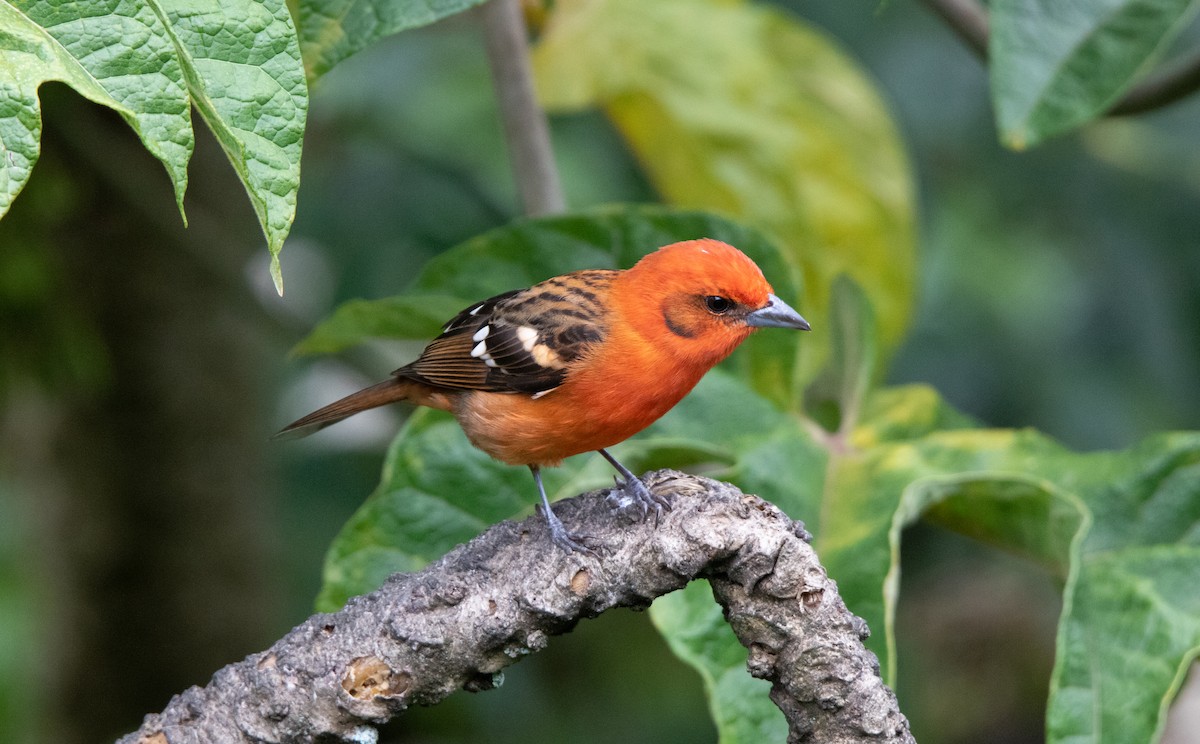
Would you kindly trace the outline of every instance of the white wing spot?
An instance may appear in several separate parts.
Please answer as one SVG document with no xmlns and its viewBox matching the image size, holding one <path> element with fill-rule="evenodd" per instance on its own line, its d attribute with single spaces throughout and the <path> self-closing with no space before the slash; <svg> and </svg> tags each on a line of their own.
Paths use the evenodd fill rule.
<svg viewBox="0 0 1200 744">
<path fill-rule="evenodd" d="M 493 358 L 485 354 L 483 358 L 486 366 L 493 368 L 497 367 L 497 364 Z"/>
<path fill-rule="evenodd" d="M 477 358 L 481 357 L 485 358 L 489 358 L 486 346 L 486 342 L 481 340 L 471 351 L 470 355 Z"/>
<path fill-rule="evenodd" d="M 555 388 L 545 390 L 532 394 L 531 398 L 536 400 L 546 395 L 554 390 Z"/>
<path fill-rule="evenodd" d="M 521 341 L 526 352 L 531 352 L 538 339 L 538 333 L 536 329 L 526 326 L 521 326 L 516 329 L 517 338 Z"/>
<path fill-rule="evenodd" d="M 473 335 L 472 340 L 477 342 L 481 342 L 488 337 L 490 330 L 490 325 L 484 325 Z"/>
<path fill-rule="evenodd" d="M 469 311 L 469 315 L 474 316 L 483 308 L 485 303 L 481 303 Z"/>
</svg>

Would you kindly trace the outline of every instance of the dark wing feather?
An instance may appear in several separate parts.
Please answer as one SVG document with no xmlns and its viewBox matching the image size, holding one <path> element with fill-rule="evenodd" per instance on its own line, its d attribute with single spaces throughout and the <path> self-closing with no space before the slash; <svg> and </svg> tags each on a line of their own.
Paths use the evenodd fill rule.
<svg viewBox="0 0 1200 744">
<path fill-rule="evenodd" d="M 480 326 L 482 321 L 491 316 L 497 304 L 513 297 L 529 291 L 528 289 L 518 289 L 499 294 L 481 302 L 476 303 L 461 311 L 443 326 L 442 336 L 468 328 L 472 328 L 472 333 Z"/>
<path fill-rule="evenodd" d="M 592 345 L 601 341 L 607 332 L 608 314 L 603 298 L 617 272 L 596 270 L 563 275 L 526 289 L 502 294 L 464 309 L 444 326 L 443 333 L 431 342 L 416 361 L 393 372 L 396 376 L 418 380 L 427 384 L 454 389 L 543 394 L 563 383 L 571 364 Z"/>
</svg>

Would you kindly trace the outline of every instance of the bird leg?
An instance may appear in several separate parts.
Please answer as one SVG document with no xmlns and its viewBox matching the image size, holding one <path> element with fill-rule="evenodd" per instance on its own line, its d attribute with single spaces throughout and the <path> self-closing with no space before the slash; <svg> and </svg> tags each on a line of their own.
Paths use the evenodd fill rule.
<svg viewBox="0 0 1200 744">
<path fill-rule="evenodd" d="M 568 553 L 578 552 L 596 556 L 596 551 L 585 543 L 589 540 L 594 540 L 594 536 L 571 533 L 552 510 L 542 482 L 539 466 L 530 464 L 529 466 L 540 495 L 543 511 L 553 543 Z"/>
<path fill-rule="evenodd" d="M 669 511 L 671 507 L 670 501 L 665 497 L 652 493 L 642 480 L 636 476 L 604 449 L 597 450 L 620 474 L 624 479 L 624 483 L 614 480 L 618 488 L 641 510 L 643 520 L 647 517 L 652 509 L 654 513 L 656 524 L 664 511 Z M 618 507 L 624 507 L 628 502 L 623 503 L 618 500 Z"/>
</svg>

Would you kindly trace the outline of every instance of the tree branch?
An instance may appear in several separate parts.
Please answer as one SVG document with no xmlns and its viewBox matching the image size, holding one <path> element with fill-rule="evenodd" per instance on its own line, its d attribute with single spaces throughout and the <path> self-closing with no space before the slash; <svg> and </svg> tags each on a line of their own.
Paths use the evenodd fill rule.
<svg viewBox="0 0 1200 744">
<path fill-rule="evenodd" d="M 1166 106 L 1200 89 L 1200 51 L 1196 51 L 1189 56 L 1175 61 L 1144 80 L 1133 88 L 1106 112 L 1107 116 L 1120 116 L 1141 113 Z"/>
<path fill-rule="evenodd" d="M 981 60 L 987 62 L 989 39 L 989 25 L 987 11 L 975 0 L 925 0 L 926 5 L 943 19 Z"/>
<path fill-rule="evenodd" d="M 1200 50 L 1161 69 L 1132 88 L 1106 112 L 1105 116 L 1117 116 L 1141 113 L 1166 106 L 1200 89 Z M 924 0 L 925 4 L 945 21 L 979 58 L 986 62 L 988 58 L 989 38 L 988 13 L 978 0 Z"/>
<path fill-rule="evenodd" d="M 488 0 L 480 9 L 491 72 L 506 136 L 507 147 L 525 214 L 531 216 L 560 213 L 565 210 L 565 201 L 553 154 L 546 115 L 537 103 L 528 51 L 526 32 L 519 0 Z"/>
<path fill-rule="evenodd" d="M 206 688 L 194 687 L 173 698 L 162 713 L 148 716 L 140 729 L 120 740 L 125 744 L 199 744 L 203 742 L 375 742 L 374 724 L 385 722 L 410 706 L 435 704 L 456 690 L 482 691 L 492 687 L 499 670 L 546 645 L 548 636 L 569 632 L 577 622 L 616 607 L 641 607 L 696 578 L 708 578 L 738 639 L 749 649 L 749 673 L 773 682 L 771 696 L 789 721 L 789 741 L 912 742 L 907 722 L 878 673 L 878 659 L 861 644 L 868 632 L 862 620 L 849 613 L 809 544 L 803 526 L 758 497 L 745 495 L 729 485 L 672 471 L 658 471 L 647 475 L 647 484 L 674 504 L 658 522 L 615 513 L 603 490 L 559 502 L 555 509 L 572 529 L 598 537 L 604 556 L 567 555 L 552 545 L 542 516 L 501 523 L 417 573 L 393 575 L 379 591 L 350 600 L 340 612 L 312 616 L 269 649 L 218 671 Z"/>
</svg>

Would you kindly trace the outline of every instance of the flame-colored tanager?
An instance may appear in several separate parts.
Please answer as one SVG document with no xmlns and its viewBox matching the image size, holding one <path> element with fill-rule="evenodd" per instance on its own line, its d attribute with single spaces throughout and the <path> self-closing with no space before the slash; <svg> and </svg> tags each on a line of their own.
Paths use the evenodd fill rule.
<svg viewBox="0 0 1200 744">
<path fill-rule="evenodd" d="M 774 293 L 757 265 L 737 248 L 710 238 L 670 244 L 648 255 L 628 270 L 579 270 L 473 304 L 450 320 L 415 361 L 395 371 L 390 379 L 345 397 L 290 424 L 279 434 L 302 436 L 359 412 L 398 401 L 450 411 L 474 445 L 499 461 L 531 468 L 554 542 L 566 550 L 587 550 L 551 510 L 540 476 L 541 467 L 558 465 L 566 456 L 598 450 L 624 478 L 624 491 L 646 512 L 663 508 L 646 486 L 605 450 L 642 430 L 679 402 L 707 372 L 761 326 L 809 330 L 809 324 Z"/>
</svg>

